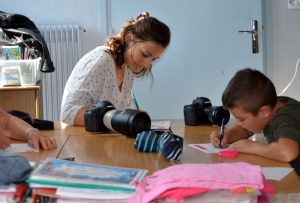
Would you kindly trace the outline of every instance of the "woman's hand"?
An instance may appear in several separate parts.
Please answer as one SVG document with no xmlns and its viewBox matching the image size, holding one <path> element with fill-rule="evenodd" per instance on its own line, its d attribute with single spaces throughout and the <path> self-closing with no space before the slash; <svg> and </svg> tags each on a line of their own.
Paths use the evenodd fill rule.
<svg viewBox="0 0 300 203">
<path fill-rule="evenodd" d="M 0 149 L 3 150 L 4 150 L 9 147 L 11 143 L 11 138 L 10 140 L 11 133 L 8 131 L 1 129 L 0 130 Z"/>
<path fill-rule="evenodd" d="M 41 145 L 42 149 L 49 150 L 47 149 L 52 149 L 57 147 L 57 144 L 55 138 L 49 138 L 49 137 L 44 135 L 39 131 L 36 129 L 32 128 L 28 130 L 26 134 L 26 138 L 29 145 L 30 146 L 34 148 L 39 150 L 39 149 Z"/>
</svg>

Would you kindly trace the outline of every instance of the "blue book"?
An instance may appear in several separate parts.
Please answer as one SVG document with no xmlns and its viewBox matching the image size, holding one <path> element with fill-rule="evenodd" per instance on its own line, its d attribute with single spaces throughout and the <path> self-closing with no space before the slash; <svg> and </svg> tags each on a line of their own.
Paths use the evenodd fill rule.
<svg viewBox="0 0 300 203">
<path fill-rule="evenodd" d="M 140 181 L 145 177 L 149 170 L 140 169 L 117 167 L 84 163 L 63 160 L 51 158 L 49 158 L 37 167 L 26 181 L 26 182 L 33 183 L 56 186 L 59 187 L 65 186 L 66 187 L 84 188 L 97 189 L 104 189 L 126 191 L 135 191 L 135 182 Z"/>
<path fill-rule="evenodd" d="M 20 60 L 21 58 L 21 50 L 19 46 L 0 46 L 0 55 L 2 60 Z"/>
</svg>

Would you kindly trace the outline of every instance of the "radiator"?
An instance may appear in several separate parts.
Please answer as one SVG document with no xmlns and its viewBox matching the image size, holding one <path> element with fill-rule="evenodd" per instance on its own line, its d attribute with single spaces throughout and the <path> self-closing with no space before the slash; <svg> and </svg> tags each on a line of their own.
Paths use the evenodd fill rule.
<svg viewBox="0 0 300 203">
<path fill-rule="evenodd" d="M 55 71 L 51 73 L 42 73 L 42 86 L 41 91 L 42 95 L 41 102 L 42 118 L 46 120 L 58 121 L 60 118 L 60 113 L 63 91 L 68 78 L 77 62 L 81 57 L 81 34 L 80 29 L 78 25 L 53 25 L 49 26 L 37 26 L 43 36 L 47 44 L 50 55 L 55 67 Z"/>
</svg>

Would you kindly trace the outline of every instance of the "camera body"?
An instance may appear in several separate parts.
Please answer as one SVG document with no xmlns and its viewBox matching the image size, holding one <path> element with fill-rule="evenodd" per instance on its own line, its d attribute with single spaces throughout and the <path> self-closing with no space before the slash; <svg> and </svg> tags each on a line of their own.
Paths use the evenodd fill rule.
<svg viewBox="0 0 300 203">
<path fill-rule="evenodd" d="M 86 131 L 93 132 L 106 132 L 111 130 L 105 126 L 103 120 L 105 113 L 107 112 L 115 109 L 111 102 L 107 101 L 99 101 L 95 106 L 94 104 L 94 108 L 86 110 L 84 114 L 84 119 L 85 127 Z"/>
<path fill-rule="evenodd" d="M 84 116 L 85 130 L 89 132 L 106 132 L 112 130 L 117 131 L 120 133 L 130 137 L 136 137 L 137 134 L 143 131 L 149 131 L 151 126 L 151 119 L 147 113 L 132 109 L 119 110 L 115 109 L 115 108 L 111 102 L 104 100 L 105 101 L 100 100 L 92 109 L 85 110 Z"/>
<path fill-rule="evenodd" d="M 192 104 L 186 105 L 184 107 L 184 117 L 185 125 L 195 126 L 204 123 L 208 123 L 216 125 L 221 126 L 223 117 L 225 120 L 225 124 L 227 124 L 230 118 L 230 113 L 228 110 L 224 110 L 222 106 L 212 106 L 211 102 L 208 98 L 204 97 L 198 97 L 194 100 L 193 100 Z"/>
</svg>

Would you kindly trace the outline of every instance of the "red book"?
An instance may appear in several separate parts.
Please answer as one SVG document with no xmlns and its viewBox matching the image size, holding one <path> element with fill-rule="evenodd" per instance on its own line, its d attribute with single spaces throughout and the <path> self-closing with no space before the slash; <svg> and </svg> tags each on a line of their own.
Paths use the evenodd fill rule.
<svg viewBox="0 0 300 203">
<path fill-rule="evenodd" d="M 56 193 L 56 188 L 38 188 L 36 189 L 35 190 L 32 195 L 32 203 L 41 202 L 43 202 L 44 198 L 58 197 L 54 194 Z"/>
<path fill-rule="evenodd" d="M 28 187 L 28 184 L 20 184 L 15 186 L 16 190 L 15 192 L 0 192 L 0 194 L 2 197 L 6 196 L 6 198 L 8 201 L 8 202 L 12 202 L 21 203 L 26 191 Z M 9 201 L 10 199 L 12 201 Z"/>
</svg>

